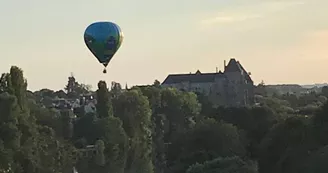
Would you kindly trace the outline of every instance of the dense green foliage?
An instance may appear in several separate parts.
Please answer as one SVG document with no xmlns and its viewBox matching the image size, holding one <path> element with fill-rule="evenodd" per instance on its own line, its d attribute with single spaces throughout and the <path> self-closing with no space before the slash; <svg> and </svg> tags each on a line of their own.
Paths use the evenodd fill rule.
<svg viewBox="0 0 328 173">
<path fill-rule="evenodd" d="M 70 76 L 65 90 L 55 91 L 48 89 L 33 92 L 27 91 L 27 82 L 24 78 L 22 70 L 17 67 L 12 67 L 8 73 L 4 73 L 0 79 L 0 173 L 71 173 L 74 166 L 80 173 L 106 173 L 110 172 L 119 173 L 317 173 L 326 172 L 328 165 L 324 163 L 328 157 L 328 104 L 327 100 L 328 92 L 328 87 L 323 87 L 321 92 L 310 92 L 297 94 L 285 93 L 286 94 L 268 92 L 267 88 L 263 83 L 256 87 L 256 105 L 241 108 L 214 107 L 204 95 L 181 91 L 171 88 L 162 88 L 159 82 L 155 80 L 154 85 L 122 89 L 120 84 L 113 82 L 109 90 L 105 81 L 99 81 L 97 91 L 93 92 L 88 86 L 77 82 L 74 77 Z M 85 99 L 89 96 L 96 99 Z"/>
</svg>

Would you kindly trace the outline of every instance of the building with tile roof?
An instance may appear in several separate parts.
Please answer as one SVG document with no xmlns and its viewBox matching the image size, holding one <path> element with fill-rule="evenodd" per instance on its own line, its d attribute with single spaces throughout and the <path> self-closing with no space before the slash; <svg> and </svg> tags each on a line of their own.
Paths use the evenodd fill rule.
<svg viewBox="0 0 328 173">
<path fill-rule="evenodd" d="M 177 88 L 181 90 L 187 91 L 191 91 L 197 93 L 201 93 L 207 96 L 215 106 L 243 106 L 250 105 L 254 103 L 254 84 L 251 78 L 249 73 L 243 67 L 240 62 L 233 58 L 227 63 L 229 64 L 224 63 L 224 72 L 218 71 L 214 73 L 202 73 L 198 70 L 193 74 L 171 74 L 163 81 L 162 86 L 165 87 L 172 87 Z"/>
</svg>

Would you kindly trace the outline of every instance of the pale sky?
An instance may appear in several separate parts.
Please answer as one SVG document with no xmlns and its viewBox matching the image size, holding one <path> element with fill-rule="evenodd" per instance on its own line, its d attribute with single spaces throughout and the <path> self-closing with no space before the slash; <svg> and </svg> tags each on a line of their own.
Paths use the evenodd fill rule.
<svg viewBox="0 0 328 173">
<path fill-rule="evenodd" d="M 296 83 L 303 84 L 328 82 L 328 0 L 322 0 L 168 0 L 162 1 L 154 0 L 14 0 L 0 0 L 0 17 L 1 29 L 0 36 L 1 52 L 0 72 L 8 72 L 11 65 L 16 65 L 22 68 L 28 81 L 28 88 L 32 90 L 43 88 L 62 89 L 67 82 L 67 78 L 72 71 L 79 82 L 90 84 L 95 88 L 98 80 L 114 81 L 119 82 L 123 85 L 150 84 L 156 79 L 163 81 L 169 73 L 185 73 L 194 72 L 198 69 L 202 72 L 215 72 L 216 67 L 223 70 L 223 61 L 234 57 L 240 61 L 247 71 L 251 71 L 253 80 L 257 83 L 263 80 L 266 84 L 287 83 Z M 83 41 L 83 34 L 86 27 L 91 23 L 97 21 L 112 21 L 118 24 L 124 32 L 125 38 L 121 47 L 107 68 L 107 74 L 102 74 L 103 68 L 88 50 Z"/>
</svg>

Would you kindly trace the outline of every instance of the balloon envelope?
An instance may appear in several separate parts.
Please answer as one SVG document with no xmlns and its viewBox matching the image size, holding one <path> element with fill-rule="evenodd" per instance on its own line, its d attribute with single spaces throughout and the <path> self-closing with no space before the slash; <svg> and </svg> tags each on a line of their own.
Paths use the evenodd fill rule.
<svg viewBox="0 0 328 173">
<path fill-rule="evenodd" d="M 120 28 L 117 24 L 110 22 L 97 22 L 90 24 L 86 29 L 84 35 L 84 41 L 88 48 L 98 60 L 101 63 L 106 67 L 121 45 L 123 40 L 123 34 Z"/>
</svg>

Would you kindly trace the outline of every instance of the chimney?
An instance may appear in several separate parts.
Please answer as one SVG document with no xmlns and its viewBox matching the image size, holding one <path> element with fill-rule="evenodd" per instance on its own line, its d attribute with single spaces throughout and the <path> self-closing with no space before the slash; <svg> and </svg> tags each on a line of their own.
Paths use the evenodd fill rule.
<svg viewBox="0 0 328 173">
<path fill-rule="evenodd" d="M 216 73 L 218 73 L 218 67 L 216 67 Z"/>
<path fill-rule="evenodd" d="M 224 60 L 224 72 L 226 68 L 226 60 Z"/>
</svg>

